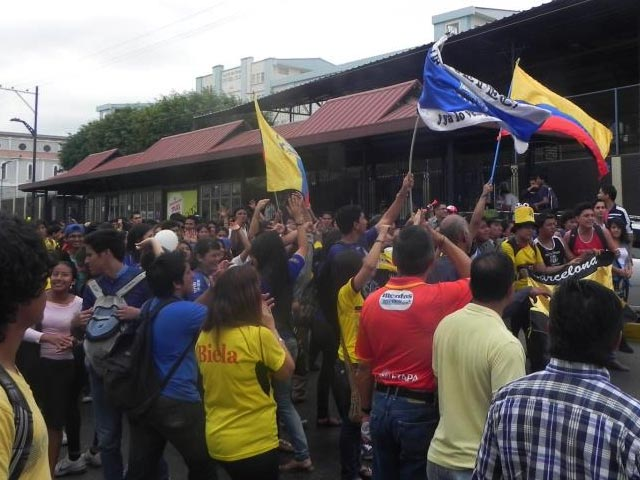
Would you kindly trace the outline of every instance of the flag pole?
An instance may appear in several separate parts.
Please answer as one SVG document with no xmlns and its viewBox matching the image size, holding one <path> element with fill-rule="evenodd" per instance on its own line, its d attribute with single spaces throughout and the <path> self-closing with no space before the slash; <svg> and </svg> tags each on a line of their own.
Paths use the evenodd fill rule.
<svg viewBox="0 0 640 480">
<path fill-rule="evenodd" d="M 412 168 L 414 148 L 420 115 L 416 114 L 416 119 L 413 131 L 411 143 L 410 147 L 409 162 L 408 173 L 412 173 Z M 412 188 L 409 192 L 409 211 L 413 214 L 413 207 Z"/>
<path fill-rule="evenodd" d="M 502 135 L 502 130 L 500 127 L 498 134 L 494 156 L 493 164 L 492 166 L 491 175 L 488 183 L 492 184 L 494 183 L 496 167 L 501 143 Z M 507 96 L 507 97 L 511 97 L 512 86 L 512 82 L 511 80 Z M 515 67 L 519 65 L 520 58 L 518 58 L 515 63 Z M 513 80 L 513 73 L 512 78 Z"/>
</svg>

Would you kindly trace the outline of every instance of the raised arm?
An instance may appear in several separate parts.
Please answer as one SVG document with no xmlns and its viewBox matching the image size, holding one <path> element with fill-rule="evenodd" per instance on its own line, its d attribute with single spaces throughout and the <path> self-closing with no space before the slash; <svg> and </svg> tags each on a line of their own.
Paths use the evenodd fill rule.
<svg viewBox="0 0 640 480">
<path fill-rule="evenodd" d="M 463 250 L 458 247 L 442 234 L 436 231 L 429 225 L 427 225 L 427 230 L 432 234 L 434 241 L 434 246 L 446 255 L 447 255 L 454 266 L 460 278 L 470 278 L 470 273 L 471 259 Z"/>
<path fill-rule="evenodd" d="M 410 172 L 404 177 L 402 185 L 396 196 L 394 201 L 383 215 L 379 221 L 379 223 L 386 225 L 390 225 L 394 224 L 398 217 L 407 198 L 408 194 L 413 187 L 414 183 L 414 179 L 413 174 Z"/>
<path fill-rule="evenodd" d="M 382 250 L 387 241 L 387 237 L 390 226 L 386 225 L 377 224 L 376 228 L 378 232 L 378 236 L 369 252 L 365 258 L 361 268 L 353 279 L 352 286 L 355 291 L 360 291 L 369 280 L 375 275 Z"/>
<path fill-rule="evenodd" d="M 310 222 L 305 222 L 305 216 L 303 203 L 304 201 L 301 195 L 294 194 L 289 197 L 287 204 L 288 211 L 296 223 L 297 241 L 298 250 L 295 252 L 305 258 L 308 251 L 308 244 L 306 236 L 308 226 L 310 226 Z"/>
<path fill-rule="evenodd" d="M 260 226 L 260 220 L 262 217 L 261 213 L 266 206 L 270 200 L 268 199 L 262 199 L 257 202 L 255 207 L 254 214 L 251 220 L 248 232 L 248 239 L 252 241 L 259 232 Z"/>
<path fill-rule="evenodd" d="M 490 195 L 493 190 L 493 185 L 490 183 L 486 183 L 483 187 L 482 193 L 477 202 L 472 215 L 469 228 L 470 236 L 472 240 L 475 239 L 478 230 L 483 218 L 486 205 L 488 199 Z"/>
</svg>

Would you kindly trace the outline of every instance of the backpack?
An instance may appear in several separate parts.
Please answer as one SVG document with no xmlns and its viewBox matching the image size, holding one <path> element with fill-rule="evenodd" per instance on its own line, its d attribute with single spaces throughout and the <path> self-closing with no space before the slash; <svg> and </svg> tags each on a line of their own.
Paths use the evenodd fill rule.
<svg viewBox="0 0 640 480">
<path fill-rule="evenodd" d="M 9 480 L 17 480 L 21 475 L 31 451 L 33 439 L 33 419 L 31 410 L 22 392 L 8 373 L 1 365 L 0 368 L 0 384 L 5 391 L 8 398 L 13 408 L 14 418 L 15 432 L 8 472 L 9 472 Z"/>
<path fill-rule="evenodd" d="M 105 372 L 103 378 L 104 385 L 107 398 L 114 407 L 126 411 L 130 417 L 137 418 L 143 416 L 149 409 L 165 387 L 189 351 L 193 349 L 195 337 L 172 366 L 164 379 L 159 378 L 153 356 L 153 323 L 159 312 L 167 305 L 179 301 L 174 297 L 161 300 L 151 309 L 151 299 L 142 306 L 141 317 L 141 322 L 135 332 L 126 332 L 118 337 L 113 347 L 104 360 Z"/>
<path fill-rule="evenodd" d="M 93 313 L 87 324 L 84 345 L 84 349 L 88 360 L 95 372 L 101 376 L 105 373 L 102 362 L 113 346 L 118 337 L 123 331 L 125 326 L 121 323 L 117 315 L 117 310 L 127 305 L 124 296 L 128 293 L 146 277 L 146 272 L 141 272 L 121 288 L 113 295 L 104 295 L 96 280 L 90 280 L 86 285 L 92 292 L 96 299 L 93 308 Z"/>
<path fill-rule="evenodd" d="M 604 234 L 602 229 L 599 225 L 595 224 L 593 225 L 596 234 L 600 240 L 603 247 L 606 251 L 608 249 L 608 245 Z M 573 249 L 575 245 L 577 234 L 578 236 L 578 228 L 576 227 L 570 231 L 570 234 L 568 244 L 569 249 L 573 252 Z"/>
</svg>

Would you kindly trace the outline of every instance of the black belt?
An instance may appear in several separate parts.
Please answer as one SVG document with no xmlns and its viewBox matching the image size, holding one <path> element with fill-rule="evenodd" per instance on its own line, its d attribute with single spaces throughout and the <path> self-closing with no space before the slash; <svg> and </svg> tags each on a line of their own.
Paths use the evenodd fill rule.
<svg viewBox="0 0 640 480">
<path fill-rule="evenodd" d="M 375 386 L 376 391 L 388 394 L 406 398 L 428 402 L 433 402 L 435 398 L 435 392 L 422 391 L 418 390 L 414 390 L 398 386 L 392 385 L 387 385 L 380 383 L 376 383 Z"/>
</svg>

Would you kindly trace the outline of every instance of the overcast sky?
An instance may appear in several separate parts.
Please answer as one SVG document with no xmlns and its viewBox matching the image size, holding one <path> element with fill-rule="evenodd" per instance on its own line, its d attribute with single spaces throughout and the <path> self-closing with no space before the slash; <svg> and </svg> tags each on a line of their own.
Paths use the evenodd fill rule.
<svg viewBox="0 0 640 480">
<path fill-rule="evenodd" d="M 82 125 L 97 118 L 96 106 L 109 103 L 148 102 L 174 91 L 181 92 L 195 89 L 195 77 L 208 74 L 214 64 L 223 64 L 227 68 L 238 66 L 242 57 L 254 57 L 255 61 L 270 57 L 283 58 L 320 57 L 336 64 L 425 44 L 433 40 L 432 16 L 474 4 L 472 0 L 450 0 L 443 2 L 424 0 L 321 0 L 111 0 L 107 2 L 68 0 L 33 0 L 29 2 L 4 2 L 0 22 L 0 43 L 3 47 L 3 60 L 0 72 L 0 86 L 33 90 L 34 85 L 40 85 L 39 133 L 62 135 L 73 133 Z M 0 90 L 0 131 L 23 131 L 21 125 L 7 121 L 17 116 L 33 124 L 33 113 L 14 93 Z M 542 0 L 483 0 L 475 6 L 520 10 L 546 3 Z M 32 103 L 34 98 L 28 95 L 24 98 Z"/>
</svg>

